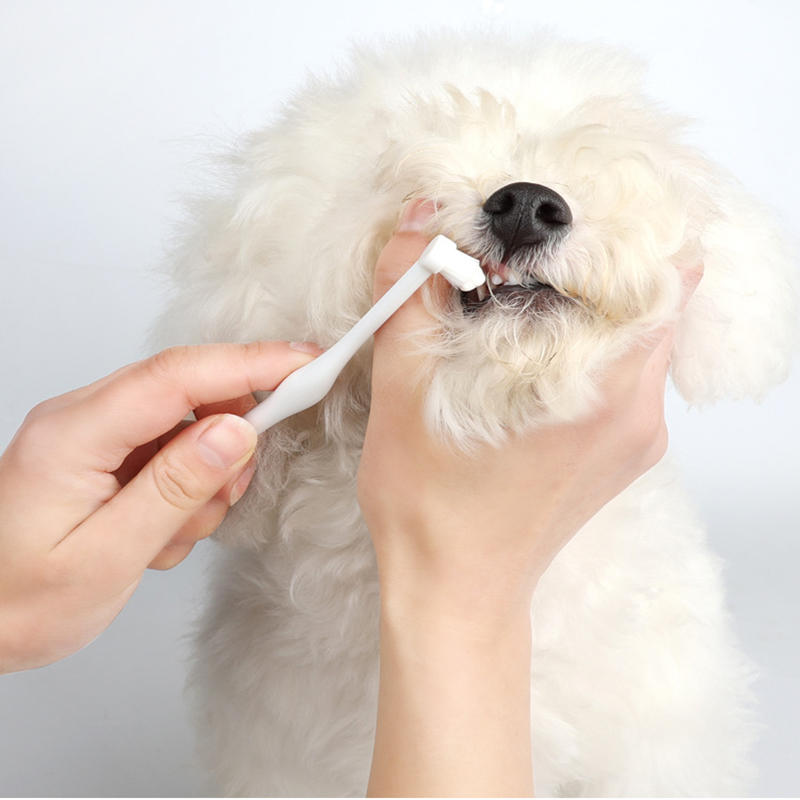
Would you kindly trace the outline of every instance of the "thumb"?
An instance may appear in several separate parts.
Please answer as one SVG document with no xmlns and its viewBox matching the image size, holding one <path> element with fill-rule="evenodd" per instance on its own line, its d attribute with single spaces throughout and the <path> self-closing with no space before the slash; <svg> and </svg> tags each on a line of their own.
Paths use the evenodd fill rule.
<svg viewBox="0 0 800 800">
<path fill-rule="evenodd" d="M 208 501 L 232 478 L 239 474 L 256 449 L 257 435 L 252 425 L 234 413 L 212 415 L 189 427 L 155 455 L 139 475 L 142 480 L 142 491 L 150 495 L 140 499 L 162 506 L 162 512 L 172 509 L 193 513 Z"/>
<path fill-rule="evenodd" d="M 411 202 L 406 208 L 396 233 L 383 249 L 376 265 L 374 280 L 374 300 L 376 301 L 392 287 L 419 258 L 431 239 L 428 233 L 429 223 L 437 210 L 431 201 L 417 200 Z M 388 342 L 398 342 L 409 335 L 430 325 L 432 318 L 424 303 L 422 290 L 418 290 L 401 306 L 376 334 L 376 346 L 383 347 Z M 434 276 L 426 282 L 433 292 L 434 302 L 442 298 L 449 288 L 447 282 L 438 276 Z"/>
<path fill-rule="evenodd" d="M 108 503 L 93 514 L 69 537 L 71 546 L 80 547 L 83 552 L 94 554 L 101 564 L 111 562 L 124 566 L 134 575 L 140 574 L 172 538 L 199 511 L 242 472 L 255 451 L 257 435 L 252 425 L 240 417 L 229 413 L 207 417 L 185 429 L 156 454 L 132 480 Z"/>
<path fill-rule="evenodd" d="M 420 344 L 435 331 L 434 319 L 423 297 L 423 290 L 430 292 L 430 300 L 443 305 L 450 289 L 446 280 L 435 274 L 426 282 L 426 286 L 414 293 L 381 327 L 374 335 L 372 371 L 372 409 L 370 415 L 370 426 L 376 425 L 377 409 L 394 408 L 394 418 L 398 420 L 402 406 L 409 419 L 417 419 L 425 360 Z M 374 295 L 377 300 L 397 282 L 419 258 L 429 242 L 429 223 L 436 210 L 432 202 L 414 201 L 408 205 L 396 233 L 383 249 L 376 265 L 374 283 Z"/>
</svg>

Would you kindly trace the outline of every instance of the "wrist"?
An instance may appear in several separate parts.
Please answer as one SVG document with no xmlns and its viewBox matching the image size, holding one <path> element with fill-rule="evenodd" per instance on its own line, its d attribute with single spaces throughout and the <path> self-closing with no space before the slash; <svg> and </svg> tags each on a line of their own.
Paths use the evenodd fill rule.
<svg viewBox="0 0 800 800">
<path fill-rule="evenodd" d="M 421 635 L 427 632 L 438 635 L 448 632 L 464 637 L 473 636 L 477 642 L 493 638 L 506 630 L 529 626 L 532 589 L 526 581 L 512 579 L 504 580 L 494 575 L 491 580 L 483 579 L 482 575 L 439 575 L 388 576 L 386 572 L 380 572 L 381 612 L 381 623 L 393 629 L 415 630 Z"/>
<path fill-rule="evenodd" d="M 523 602 L 499 602 L 490 596 L 472 595 L 470 581 L 431 584 L 417 575 L 415 580 L 391 581 L 381 588 L 380 657 L 380 688 L 377 735 L 369 793 L 373 796 L 530 796 L 533 792 L 530 735 L 530 684 L 531 630 L 529 605 Z"/>
<path fill-rule="evenodd" d="M 394 595 L 387 597 L 382 591 L 380 615 L 380 643 L 382 659 L 390 655 L 393 662 L 402 661 L 410 668 L 418 668 L 431 675 L 440 670 L 444 676 L 464 675 L 470 665 L 478 672 L 502 670 L 513 664 L 522 665 L 525 676 L 529 673 L 531 645 L 530 605 L 526 604 L 483 602 L 479 599 L 464 603 L 439 593 L 432 594 L 428 599 Z"/>
<path fill-rule="evenodd" d="M 474 542 L 465 541 L 464 531 L 449 532 L 440 527 L 435 535 L 415 540 L 401 534 L 384 536 L 376 546 L 380 586 L 382 619 L 393 624 L 404 622 L 435 627 L 444 626 L 480 634 L 529 620 L 531 600 L 538 580 L 537 558 L 524 558 L 516 548 L 505 553 L 492 544 L 476 547 Z"/>
</svg>

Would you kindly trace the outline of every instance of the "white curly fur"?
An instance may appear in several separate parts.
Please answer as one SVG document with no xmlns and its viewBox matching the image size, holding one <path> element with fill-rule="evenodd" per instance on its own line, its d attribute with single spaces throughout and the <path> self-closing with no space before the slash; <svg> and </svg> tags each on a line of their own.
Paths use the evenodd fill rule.
<svg viewBox="0 0 800 800">
<path fill-rule="evenodd" d="M 687 401 L 698 404 L 724 396 L 759 395 L 784 377 L 795 346 L 795 280 L 781 237 L 770 220 L 730 177 L 681 140 L 683 124 L 641 95 L 641 65 L 615 50 L 539 37 L 504 38 L 443 33 L 356 52 L 340 76 L 309 81 L 274 123 L 245 142 L 228 164 L 233 179 L 217 197 L 194 201 L 195 217 L 176 256 L 177 295 L 158 329 L 158 344 L 279 338 L 333 344 L 370 305 L 373 266 L 409 198 L 428 198 L 438 205 L 430 233 L 443 232 L 486 262 L 500 259 L 481 206 L 495 190 L 517 180 L 547 185 L 567 200 L 575 219 L 568 236 L 545 252 L 516 258 L 514 268 L 559 290 L 546 300 L 490 302 L 480 314 L 464 314 L 455 292 L 430 352 L 428 418 L 438 433 L 465 447 L 547 419 L 571 419 L 589 407 L 597 374 L 608 361 L 676 313 L 681 270 L 703 259 L 706 275 L 680 322 L 673 353 L 672 378 Z M 359 795 L 366 789 L 376 709 L 378 588 L 373 552 L 355 497 L 355 479 L 369 405 L 370 351 L 364 347 L 320 406 L 281 424 L 264 437 L 254 484 L 218 532 L 222 542 L 192 672 L 205 760 L 224 792 L 245 795 Z M 717 561 L 671 466 L 663 462 L 606 507 L 562 552 L 542 579 L 533 604 L 532 721 L 536 789 L 550 795 L 737 795 L 752 775 L 746 752 L 753 733 L 748 685 L 750 669 L 731 636 Z"/>
</svg>

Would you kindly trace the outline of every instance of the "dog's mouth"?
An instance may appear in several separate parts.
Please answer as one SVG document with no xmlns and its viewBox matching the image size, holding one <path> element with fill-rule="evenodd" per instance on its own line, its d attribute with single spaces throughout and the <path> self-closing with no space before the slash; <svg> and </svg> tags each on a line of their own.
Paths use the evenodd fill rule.
<svg viewBox="0 0 800 800">
<path fill-rule="evenodd" d="M 544 272 L 543 267 L 561 245 L 572 226 L 573 214 L 565 199 L 552 189 L 544 185 L 525 182 L 516 182 L 502 187 L 496 191 L 484 202 L 476 220 L 476 231 L 485 244 L 484 253 L 470 253 L 479 258 L 487 278 L 486 284 L 470 292 L 461 293 L 461 303 L 466 312 L 473 313 L 488 308 L 512 308 L 515 312 L 525 308 L 541 313 L 567 296 L 539 279 Z"/>
<path fill-rule="evenodd" d="M 460 293 L 461 304 L 466 313 L 474 313 L 493 306 L 519 307 L 523 305 L 532 305 L 536 300 L 561 294 L 549 284 L 539 281 L 529 276 L 521 277 L 505 263 L 486 262 L 482 260 L 482 266 L 487 277 L 486 283 L 471 291 Z"/>
</svg>

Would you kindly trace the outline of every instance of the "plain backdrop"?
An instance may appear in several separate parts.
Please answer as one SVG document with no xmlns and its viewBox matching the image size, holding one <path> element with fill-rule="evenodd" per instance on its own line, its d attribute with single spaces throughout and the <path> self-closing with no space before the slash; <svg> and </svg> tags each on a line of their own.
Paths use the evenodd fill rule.
<svg viewBox="0 0 800 800">
<path fill-rule="evenodd" d="M 349 42 L 431 26 L 551 27 L 562 35 L 621 44 L 650 59 L 649 92 L 661 102 L 698 120 L 690 136 L 772 207 L 795 240 L 800 239 L 800 154 L 796 139 L 800 123 L 800 3 L 795 0 L 615 0 L 404 0 L 399 4 L 364 0 L 223 0 L 0 0 L 0 448 L 4 447 L 30 407 L 39 400 L 84 384 L 142 356 L 147 329 L 163 302 L 166 285 L 159 273 L 163 249 L 179 212 L 175 199 L 203 179 L 198 159 L 209 149 L 267 121 L 306 73 L 327 69 L 346 56 Z M 187 632 L 203 589 L 202 572 L 211 549 L 205 544 L 173 572 L 148 574 L 128 607 L 97 642 L 61 664 L 0 679 L 0 795 L 183 796 L 208 792 L 195 757 L 183 699 Z M 762 403 L 723 403 L 709 410 L 689 410 L 670 392 L 668 410 L 673 449 L 686 470 L 715 547 L 728 561 L 729 600 L 745 649 L 762 667 L 757 687 L 765 729 L 756 754 L 761 773 L 755 792 L 762 796 L 800 795 L 800 682 L 799 497 L 800 374 L 798 370 Z"/>
</svg>

